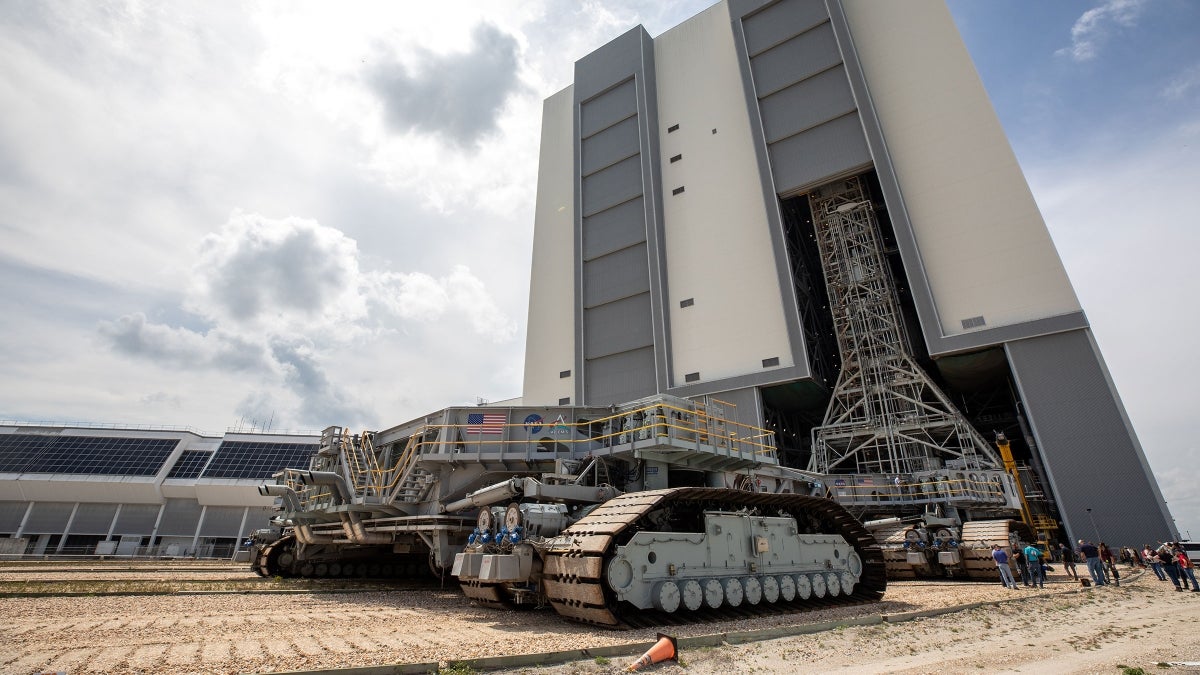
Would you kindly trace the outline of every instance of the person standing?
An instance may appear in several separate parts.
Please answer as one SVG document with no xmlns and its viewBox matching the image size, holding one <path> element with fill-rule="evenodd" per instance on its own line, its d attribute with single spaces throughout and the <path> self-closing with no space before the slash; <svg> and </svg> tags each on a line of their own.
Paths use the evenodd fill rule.
<svg viewBox="0 0 1200 675">
<path fill-rule="evenodd" d="M 1042 551 L 1035 545 L 1031 543 L 1025 547 L 1023 552 L 1026 560 L 1026 565 L 1029 571 L 1029 576 L 1031 581 L 1031 585 L 1035 585 L 1040 588 L 1044 588 L 1044 582 L 1045 576 L 1042 567 Z"/>
<path fill-rule="evenodd" d="M 1172 548 L 1170 542 L 1161 545 L 1157 550 L 1156 554 L 1160 562 L 1163 569 L 1174 585 L 1176 591 L 1183 591 L 1184 589 L 1180 583 L 1180 573 L 1176 557 L 1172 552 Z"/>
<path fill-rule="evenodd" d="M 1081 539 L 1079 541 L 1079 551 L 1084 557 L 1088 571 L 1095 585 L 1100 586 L 1107 585 L 1105 578 L 1102 561 L 1101 562 L 1099 551 L 1096 546 Z"/>
<path fill-rule="evenodd" d="M 998 545 L 993 545 L 992 556 L 997 565 L 1003 585 L 1008 589 L 1016 590 L 1017 586 L 1010 567 L 1007 553 Z"/>
<path fill-rule="evenodd" d="M 1142 553 L 1142 558 L 1151 568 L 1156 577 L 1161 581 L 1165 581 L 1167 577 L 1163 570 L 1162 565 L 1154 551 L 1148 544 L 1145 544 Z"/>
<path fill-rule="evenodd" d="M 1191 592 L 1200 592 L 1200 587 L 1195 576 L 1194 565 L 1181 545 L 1177 543 L 1174 550 L 1177 564 L 1180 570 L 1180 575 L 1183 588 L 1186 589 L 1189 579 L 1193 587 Z"/>
<path fill-rule="evenodd" d="M 1017 572 L 1021 579 L 1024 586 L 1029 587 L 1033 585 L 1030 582 L 1031 577 L 1027 562 L 1019 543 L 1015 543 L 1012 548 L 1013 554 L 1013 560 L 1016 564 Z"/>
<path fill-rule="evenodd" d="M 1115 555 L 1105 542 L 1100 542 L 1099 547 L 1100 557 L 1105 569 L 1106 581 L 1111 573 L 1113 584 L 1119 587 L 1120 583 L 1119 573 L 1117 568 Z"/>
<path fill-rule="evenodd" d="M 1077 580 L 1078 576 L 1075 561 L 1075 556 L 1073 550 L 1064 543 L 1060 541 L 1060 557 L 1064 568 L 1064 572 L 1071 578 Z"/>
</svg>

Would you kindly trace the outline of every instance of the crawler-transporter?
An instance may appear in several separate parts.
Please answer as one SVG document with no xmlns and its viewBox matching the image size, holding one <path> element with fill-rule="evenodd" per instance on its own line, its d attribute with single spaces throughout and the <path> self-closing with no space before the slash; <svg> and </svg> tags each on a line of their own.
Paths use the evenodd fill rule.
<svg viewBox="0 0 1200 675">
<path fill-rule="evenodd" d="M 337 426 L 326 430 L 308 468 L 283 470 L 260 492 L 279 498 L 281 531 L 260 531 L 252 566 L 262 576 L 410 576 L 422 571 L 456 577 L 466 596 L 488 606 L 549 605 L 569 619 L 616 627 L 636 617 L 721 615 L 727 608 L 757 606 L 756 611 L 818 603 L 875 601 L 885 590 L 884 559 L 873 537 L 846 509 L 827 497 L 821 477 L 779 465 L 771 432 L 737 423 L 733 407 L 714 400 L 701 403 L 661 395 L 616 407 L 453 407 L 383 432 L 352 434 Z"/>
</svg>

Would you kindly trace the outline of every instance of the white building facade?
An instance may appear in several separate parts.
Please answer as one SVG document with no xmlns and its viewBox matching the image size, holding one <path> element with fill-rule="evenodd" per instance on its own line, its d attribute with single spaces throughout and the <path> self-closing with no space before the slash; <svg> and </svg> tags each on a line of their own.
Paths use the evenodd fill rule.
<svg viewBox="0 0 1200 675">
<path fill-rule="evenodd" d="M 887 3 L 864 0 L 725 0 L 653 39 L 639 26 L 576 62 L 574 84 L 545 100 L 523 398 L 526 404 L 606 405 L 661 392 L 687 397 L 715 396 L 736 406 L 742 422 L 775 428 L 784 455 L 803 468 L 840 365 L 806 195 L 821 186 L 856 177 L 869 186 L 914 354 L 981 433 L 1005 432 L 1022 462 L 1029 463 L 1070 536 L 1088 536 L 1091 518 L 1105 524 L 1105 535 L 1122 542 L 1172 538 L 1175 528 L 1031 192 L 947 9 L 940 0 Z"/>
<path fill-rule="evenodd" d="M 120 555 L 230 557 L 249 533 L 269 526 L 275 499 L 259 495 L 257 487 L 282 467 L 306 467 L 320 437 L 313 435 L 228 433 L 218 438 L 187 429 L 11 424 L 0 425 L 0 553 L 23 555 Z"/>
</svg>

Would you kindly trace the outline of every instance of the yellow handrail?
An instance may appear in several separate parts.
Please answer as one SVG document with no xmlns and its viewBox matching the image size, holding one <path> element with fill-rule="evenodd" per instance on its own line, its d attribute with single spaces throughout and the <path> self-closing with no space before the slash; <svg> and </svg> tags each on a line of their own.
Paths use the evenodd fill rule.
<svg viewBox="0 0 1200 675">
<path fill-rule="evenodd" d="M 598 436 L 584 435 L 578 438 L 554 438 L 555 442 L 567 445 L 611 441 L 636 430 L 644 430 L 653 435 L 670 435 L 671 430 L 697 435 L 696 440 L 711 433 L 710 424 L 734 429 L 721 439 L 729 443 L 744 445 L 757 456 L 774 456 L 777 450 L 773 441 L 774 431 L 740 423 L 708 414 L 700 405 L 694 410 L 663 403 L 653 403 L 645 406 L 582 422 L 563 422 L 560 426 L 577 429 L 642 415 L 642 421 L 638 426 L 625 428 Z M 341 454 L 350 454 L 355 476 L 366 473 L 368 477 L 364 484 L 379 491 L 385 491 L 394 488 L 406 473 L 408 464 L 428 445 L 445 443 L 445 440 L 425 441 L 426 436 L 441 437 L 445 431 L 464 430 L 479 425 L 465 424 L 428 425 L 421 427 L 410 436 L 403 452 L 390 467 L 362 467 L 353 449 L 342 446 Z M 461 441 L 466 445 L 482 447 L 501 447 L 536 442 L 541 439 L 487 439 L 480 437 Z M 526 427 L 524 422 L 495 425 L 505 429 L 513 427 Z M 676 422 L 690 419 L 690 425 Z M 678 417 L 670 416 L 670 411 L 679 413 Z M 737 435 L 743 429 L 747 435 Z M 713 443 L 719 439 L 708 439 Z"/>
</svg>

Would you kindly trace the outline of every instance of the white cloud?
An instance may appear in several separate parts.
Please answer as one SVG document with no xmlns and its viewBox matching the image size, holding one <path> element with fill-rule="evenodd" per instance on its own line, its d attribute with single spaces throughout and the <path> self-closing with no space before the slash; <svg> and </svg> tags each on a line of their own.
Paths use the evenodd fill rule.
<svg viewBox="0 0 1200 675">
<path fill-rule="evenodd" d="M 353 394 L 357 384 L 385 377 L 380 371 L 362 372 L 350 382 L 332 374 L 337 351 L 384 352 L 395 336 L 419 324 L 436 333 L 476 336 L 493 344 L 512 343 L 518 324 L 502 312 L 484 283 L 465 266 L 456 266 L 449 275 L 437 278 L 422 272 L 364 271 L 356 242 L 340 231 L 305 218 L 274 219 L 236 211 L 220 230 L 203 239 L 183 308 L 204 318 L 209 327 L 197 329 L 152 322 L 140 311 L 100 324 L 98 331 L 105 344 L 120 354 L 173 369 L 220 371 L 251 376 L 260 385 L 238 404 L 239 414 L 258 420 L 267 406 L 284 421 L 313 425 L 331 419 L 360 422 L 375 414 Z M 448 349 L 440 355 L 450 362 L 463 356 Z M 292 397 L 272 395 L 270 386 L 287 390 Z"/>
<path fill-rule="evenodd" d="M 238 325 L 257 332 L 291 333 L 312 331 L 337 332 L 338 327 L 362 318 L 366 312 L 357 244 L 339 231 L 310 220 L 297 218 L 271 219 L 259 215 L 236 212 L 219 231 L 204 238 L 192 275 L 193 281 L 185 308 L 223 325 Z"/>
<path fill-rule="evenodd" d="M 1189 93 L 1200 89 L 1200 64 L 1195 64 L 1181 72 L 1171 79 L 1162 91 L 1162 95 L 1169 100 L 1177 101 L 1185 98 Z"/>
<path fill-rule="evenodd" d="M 473 32 L 473 43 L 470 52 L 450 55 L 425 54 L 418 68 L 411 70 L 387 54 L 366 73 L 366 81 L 382 102 L 385 121 L 389 127 L 402 133 L 411 131 L 431 133 L 452 144 L 469 149 L 476 148 L 484 136 L 494 133 L 497 126 L 496 118 L 505 101 L 517 88 L 518 53 L 516 38 L 488 24 L 479 24 Z"/>
<path fill-rule="evenodd" d="M 1065 55 L 1078 62 L 1089 61 L 1097 56 L 1102 44 L 1121 28 L 1129 28 L 1135 25 L 1145 6 L 1145 0 L 1107 0 L 1101 4 L 1084 12 L 1071 27 L 1071 46 L 1060 49 L 1056 54 Z"/>
</svg>

